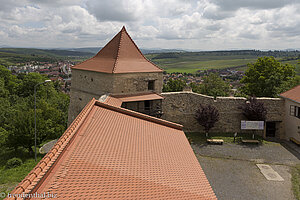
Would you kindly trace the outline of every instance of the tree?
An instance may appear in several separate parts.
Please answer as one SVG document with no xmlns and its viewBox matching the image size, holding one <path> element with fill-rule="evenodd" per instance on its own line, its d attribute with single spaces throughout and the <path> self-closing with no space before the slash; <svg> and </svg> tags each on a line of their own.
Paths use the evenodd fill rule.
<svg viewBox="0 0 300 200">
<path fill-rule="evenodd" d="M 243 93 L 244 93 L 250 96 L 264 97 L 276 97 L 277 95 L 285 90 L 284 84 L 287 82 L 292 80 L 295 76 L 295 69 L 292 65 L 286 64 L 281 64 L 280 62 L 276 61 L 274 57 L 264 57 L 257 59 L 256 63 L 252 64 L 248 64 L 248 68 L 245 75 L 241 81 L 244 85 L 241 89 Z"/>
<path fill-rule="evenodd" d="M 194 92 L 207 95 L 216 97 L 217 96 L 229 96 L 230 91 L 230 87 L 229 83 L 224 81 L 215 73 L 210 73 L 209 75 L 204 77 L 203 79 L 203 83 L 201 84 L 197 84 L 193 83 L 190 85 L 193 91 Z"/>
<path fill-rule="evenodd" d="M 1 135 L 0 146 L 2 150 L 7 148 L 16 150 L 21 147 L 28 150 L 29 153 L 33 153 L 32 147 L 34 144 L 34 103 L 33 88 L 38 83 L 43 82 L 48 78 L 37 73 L 23 74 L 16 76 L 12 75 L 11 72 L 4 67 L 0 66 L 0 137 Z M 39 144 L 47 140 L 59 138 L 58 137 L 63 133 L 67 126 L 67 113 L 69 101 L 69 96 L 60 91 L 55 88 L 54 84 L 51 81 L 50 83 L 39 85 L 37 92 L 37 140 Z"/>
<path fill-rule="evenodd" d="M 205 105 L 200 104 L 200 106 L 196 111 L 195 117 L 199 124 L 204 127 L 205 133 L 206 131 L 206 136 L 208 136 L 208 133 L 211 128 L 213 128 L 216 122 L 219 121 L 219 113 L 217 109 L 214 106 L 210 105 L 205 106 Z"/>
<path fill-rule="evenodd" d="M 169 79 L 166 85 L 165 83 L 163 86 L 163 92 L 173 92 L 182 91 L 185 86 L 186 86 L 186 82 L 180 79 L 175 79 L 177 80 L 171 79 Z"/>
<path fill-rule="evenodd" d="M 249 99 L 249 103 L 245 103 L 242 107 L 241 105 L 242 113 L 248 120 L 257 121 L 265 121 L 266 119 L 267 110 L 266 109 L 263 102 L 258 102 L 256 98 L 252 97 Z"/>
</svg>

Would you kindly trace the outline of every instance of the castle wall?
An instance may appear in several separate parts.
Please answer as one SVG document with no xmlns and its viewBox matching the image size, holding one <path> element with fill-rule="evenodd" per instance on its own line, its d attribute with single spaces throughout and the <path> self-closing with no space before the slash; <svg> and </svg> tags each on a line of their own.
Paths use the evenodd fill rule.
<svg viewBox="0 0 300 200">
<path fill-rule="evenodd" d="M 161 93 L 162 91 L 163 81 L 162 83 L 163 76 L 162 72 L 148 73 L 131 73 L 117 74 L 103 73 L 91 71 L 74 69 L 72 71 L 72 79 L 70 95 L 70 103 L 68 115 L 68 123 L 71 123 L 76 117 L 88 102 L 93 98 L 97 99 L 101 96 L 105 94 L 133 94 L 137 93 L 148 92 L 148 80 L 155 80 L 154 92 Z"/>
<path fill-rule="evenodd" d="M 70 96 L 70 102 L 68 116 L 68 123 L 70 124 L 76 117 L 88 102 L 93 98 L 97 99 L 104 94 L 110 93 L 113 89 L 113 74 L 103 73 L 96 72 L 83 70 L 73 69 L 72 72 L 72 78 Z"/>
<path fill-rule="evenodd" d="M 162 118 L 167 120 L 181 124 L 184 126 L 184 130 L 190 132 L 204 132 L 203 127 L 199 125 L 195 118 L 194 118 L 196 110 L 199 108 L 199 104 L 210 104 L 214 106 L 218 109 L 220 115 L 220 119 L 216 124 L 214 128 L 211 129 L 211 132 L 228 132 L 232 133 L 237 132 L 241 133 L 240 124 L 241 120 L 245 120 L 245 119 L 240 108 L 245 102 L 247 98 L 239 97 L 217 97 L 215 100 L 214 97 L 203 95 L 187 91 L 179 92 L 161 93 L 164 98 L 162 106 L 163 110 L 163 114 Z M 284 138 L 284 128 L 283 124 L 284 114 L 284 101 L 279 98 L 258 98 L 258 101 L 262 101 L 268 112 L 266 121 L 274 121 L 278 123 L 278 128 L 276 137 Z M 265 136 L 265 132 L 261 130 L 260 134 Z"/>
<path fill-rule="evenodd" d="M 163 73 L 161 72 L 152 72 L 147 73 L 130 73 L 118 74 L 114 74 L 114 77 L 113 94 L 133 94 L 137 93 L 146 92 L 148 91 L 148 81 L 153 80 L 155 81 L 154 92 L 159 93 L 163 92 L 162 91 L 163 83 L 162 81 L 163 77 Z"/>
</svg>

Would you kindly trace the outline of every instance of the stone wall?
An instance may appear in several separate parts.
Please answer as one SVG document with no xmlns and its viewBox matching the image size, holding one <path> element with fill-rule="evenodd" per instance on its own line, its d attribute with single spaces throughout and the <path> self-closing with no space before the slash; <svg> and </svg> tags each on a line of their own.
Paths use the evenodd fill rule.
<svg viewBox="0 0 300 200">
<path fill-rule="evenodd" d="M 144 92 L 148 92 L 148 80 L 155 80 L 154 92 L 161 93 L 163 84 L 163 76 L 162 72 L 148 73 L 129 73 L 119 74 L 103 73 L 91 71 L 74 69 L 72 71 L 72 78 L 70 96 L 70 103 L 68 115 L 68 120 L 69 124 L 72 122 L 84 107 L 93 97 L 97 99 L 101 96 L 105 94 L 132 94 Z"/>
<path fill-rule="evenodd" d="M 163 110 L 163 114 L 162 118 L 170 121 L 178 123 L 183 125 L 185 131 L 194 132 L 203 132 L 203 128 L 198 124 L 194 117 L 195 116 L 195 112 L 198 108 L 200 104 L 210 104 L 214 106 L 219 110 L 220 116 L 220 120 L 216 123 L 215 127 L 210 131 L 215 132 L 228 132 L 232 133 L 237 132 L 241 132 L 240 125 L 240 121 L 245 119 L 240 108 L 239 107 L 245 103 L 247 99 L 242 97 L 217 97 L 215 100 L 214 97 L 203 95 L 187 91 L 179 92 L 161 93 L 164 98 L 162 106 Z M 284 128 L 283 124 L 284 112 L 284 101 L 279 98 L 258 98 L 258 101 L 262 101 L 267 109 L 268 112 L 266 121 L 274 121 L 278 122 L 278 126 L 277 137 L 283 138 Z M 264 132 L 261 132 L 261 136 L 265 134 Z"/>
<path fill-rule="evenodd" d="M 159 93 L 163 92 L 162 91 L 163 83 L 163 76 L 162 72 L 156 73 L 158 72 L 154 73 L 132 73 L 118 74 L 114 74 L 114 78 L 113 91 L 114 94 L 132 94 L 144 92 L 148 91 L 148 81 L 155 81 L 154 84 L 154 92 Z"/>
<path fill-rule="evenodd" d="M 72 71 L 72 78 L 70 96 L 70 102 L 68 114 L 68 123 L 70 124 L 76 117 L 88 102 L 93 98 L 97 99 L 104 94 L 110 93 L 113 89 L 113 75 L 106 73 L 101 73 L 90 71 L 74 69 Z"/>
</svg>

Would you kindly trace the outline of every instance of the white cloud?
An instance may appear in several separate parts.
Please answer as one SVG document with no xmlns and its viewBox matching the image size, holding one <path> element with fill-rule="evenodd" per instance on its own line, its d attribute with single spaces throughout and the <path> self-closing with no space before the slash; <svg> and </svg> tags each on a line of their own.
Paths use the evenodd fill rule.
<svg viewBox="0 0 300 200">
<path fill-rule="evenodd" d="M 12 46 L 33 47 L 69 47 L 102 46 L 107 42 L 125 25 L 132 38 L 143 48 L 157 47 L 162 48 L 186 48 L 206 50 L 237 48 L 247 49 L 252 48 L 277 48 L 281 49 L 288 48 L 299 48 L 300 40 L 300 4 L 293 0 L 246 0 L 242 1 L 228 0 L 123 0 L 47 0 L 43 1 L 33 0 L 24 0 L 6 1 L 0 0 L 1 6 L 0 11 L 0 43 Z"/>
</svg>

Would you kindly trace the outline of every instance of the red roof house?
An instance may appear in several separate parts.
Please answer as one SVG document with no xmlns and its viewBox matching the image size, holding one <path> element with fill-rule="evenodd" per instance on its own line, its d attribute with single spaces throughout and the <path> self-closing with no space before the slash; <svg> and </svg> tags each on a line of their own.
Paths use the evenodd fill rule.
<svg viewBox="0 0 300 200">
<path fill-rule="evenodd" d="M 297 86 L 285 92 L 280 94 L 281 97 L 288 99 L 297 103 L 300 103 L 300 85 Z"/>
</svg>

